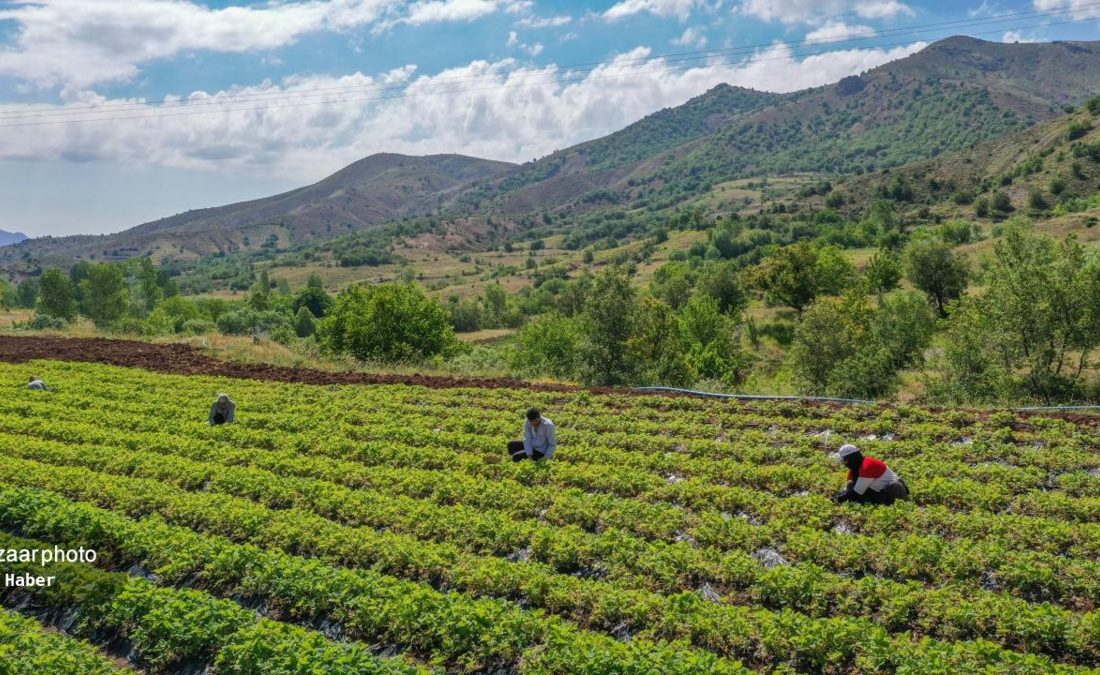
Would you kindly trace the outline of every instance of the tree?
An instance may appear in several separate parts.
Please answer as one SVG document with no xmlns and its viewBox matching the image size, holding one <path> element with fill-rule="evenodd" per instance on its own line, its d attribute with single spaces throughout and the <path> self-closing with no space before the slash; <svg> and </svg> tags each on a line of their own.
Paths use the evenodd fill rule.
<svg viewBox="0 0 1100 675">
<path fill-rule="evenodd" d="M 625 269 L 619 266 L 606 269 L 596 276 L 581 319 L 582 340 L 579 355 L 580 374 L 586 384 L 609 385 L 621 385 L 631 382 L 639 364 L 629 358 L 627 345 L 634 331 L 634 321 L 637 309 L 636 292 Z"/>
<path fill-rule="evenodd" d="M 82 312 L 100 328 L 113 325 L 125 315 L 129 304 L 129 291 L 124 274 L 119 266 L 108 263 L 102 263 L 90 266 L 88 278 L 81 283 L 83 302 Z"/>
<path fill-rule="evenodd" d="M 860 300 L 837 298 L 823 298 L 806 309 L 801 315 L 795 328 L 794 339 L 788 353 L 788 360 L 795 375 L 808 384 L 808 393 L 829 393 L 829 386 L 833 373 L 842 362 L 855 356 L 867 333 L 867 306 Z"/>
<path fill-rule="evenodd" d="M 507 302 L 508 298 L 506 289 L 500 283 L 493 283 L 488 285 L 484 288 L 482 300 L 485 311 L 484 321 L 487 327 L 499 327 L 505 324 L 508 312 Z"/>
<path fill-rule="evenodd" d="M 746 363 L 740 349 L 736 322 L 728 315 L 722 313 L 717 301 L 710 296 L 698 295 L 679 312 L 679 322 L 682 336 L 687 346 L 687 361 L 698 374 L 704 378 L 722 380 L 730 384 L 740 381 L 743 369 Z"/>
<path fill-rule="evenodd" d="M 736 266 L 731 261 L 722 263 L 713 263 L 707 266 L 702 270 L 696 283 L 696 290 L 699 294 L 714 299 L 720 312 L 730 315 L 738 314 L 747 303 L 747 297 Z"/>
<path fill-rule="evenodd" d="M 149 258 L 142 258 L 140 262 L 139 280 L 141 286 L 144 305 L 146 311 L 152 311 L 164 295 L 160 286 L 160 279 L 156 269 L 152 262 Z"/>
<path fill-rule="evenodd" d="M 326 292 L 319 276 L 315 274 L 311 274 L 307 281 L 307 285 L 294 297 L 292 304 L 292 310 L 297 314 L 304 305 L 315 318 L 323 318 L 332 306 L 333 301 L 330 295 Z"/>
<path fill-rule="evenodd" d="M 956 255 L 948 244 L 939 239 L 931 237 L 916 238 L 906 247 L 903 257 L 906 276 L 917 288 L 926 293 L 935 304 L 941 317 L 947 317 L 947 306 L 949 302 L 961 296 L 966 289 L 969 270 L 966 259 Z"/>
<path fill-rule="evenodd" d="M 898 287 L 902 275 L 900 261 L 896 255 L 887 251 L 879 251 L 870 258 L 864 272 L 865 284 L 869 292 L 882 295 Z"/>
<path fill-rule="evenodd" d="M 37 310 L 42 314 L 56 318 L 72 321 L 76 318 L 78 309 L 76 298 L 76 289 L 69 277 L 64 274 L 59 268 L 54 267 L 47 270 L 42 276 L 39 283 L 39 293 L 41 297 Z"/>
<path fill-rule="evenodd" d="M 303 305 L 298 310 L 295 319 L 295 334 L 300 338 L 306 338 L 314 334 L 315 330 L 315 318 L 307 307 Z"/>
<path fill-rule="evenodd" d="M 765 291 L 769 303 L 789 306 L 796 310 L 799 314 L 820 295 L 836 295 L 851 287 L 857 278 L 854 266 L 844 256 L 841 250 L 833 246 L 822 247 L 814 242 L 801 242 L 780 249 L 757 268 L 755 277 L 757 285 Z"/>
<path fill-rule="evenodd" d="M 1073 235 L 1061 242 L 1034 232 L 1026 222 L 1011 222 L 996 246 L 986 276 L 988 287 L 984 294 L 964 304 L 959 316 L 951 318 L 934 388 L 943 398 L 961 401 L 992 401 L 1016 398 L 1020 393 L 1049 403 L 1072 400 L 1080 396 L 1083 372 L 1090 367 L 1092 355 L 1100 346 L 1100 256 L 1079 243 Z"/>
<path fill-rule="evenodd" d="M 36 306 L 39 294 L 40 286 L 40 279 L 35 277 L 29 277 L 18 284 L 16 297 L 18 306 L 23 308 L 32 309 Z"/>
<path fill-rule="evenodd" d="M 454 353 L 459 346 L 446 311 L 438 301 L 425 295 L 420 287 L 411 283 L 390 283 L 373 285 L 354 284 L 338 295 L 332 309 L 316 331 L 321 344 L 333 353 L 347 353 L 361 360 L 378 359 L 388 361 L 413 360 L 439 355 L 445 356 Z"/>
<path fill-rule="evenodd" d="M 685 386 L 696 380 L 696 374 L 687 361 L 681 329 L 676 316 L 667 305 L 655 298 L 646 296 L 638 300 L 632 335 L 628 341 L 627 348 L 631 362 L 636 365 L 635 381 L 647 385 Z"/>
<path fill-rule="evenodd" d="M 531 376 L 549 376 L 565 379 L 574 377 L 576 372 L 578 346 L 580 338 L 578 321 L 552 311 L 524 325 L 516 336 L 516 350 L 512 353 L 511 364 L 520 373 Z"/>
<path fill-rule="evenodd" d="M 679 262 L 667 262 L 656 270 L 650 283 L 650 292 L 657 298 L 663 301 L 674 309 L 680 309 L 689 299 L 692 292 L 692 279 L 694 275 L 685 263 Z"/>
</svg>

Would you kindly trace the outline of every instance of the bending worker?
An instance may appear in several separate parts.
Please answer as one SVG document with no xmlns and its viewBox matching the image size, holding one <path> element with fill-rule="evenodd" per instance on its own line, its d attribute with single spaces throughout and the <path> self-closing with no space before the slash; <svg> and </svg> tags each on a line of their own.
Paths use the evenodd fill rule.
<svg viewBox="0 0 1100 675">
<path fill-rule="evenodd" d="M 48 388 L 44 382 L 40 379 L 32 376 L 29 381 L 28 388 L 32 390 L 48 391 Z"/>
<path fill-rule="evenodd" d="M 905 483 L 881 460 L 871 457 L 864 457 L 856 445 L 844 444 L 834 456 L 848 468 L 848 480 L 846 489 L 835 497 L 837 503 L 850 502 L 890 505 L 897 499 L 908 499 L 909 491 Z"/>
<path fill-rule="evenodd" d="M 509 441 L 508 450 L 513 460 L 517 462 L 526 459 L 539 460 L 552 457 L 556 449 L 556 433 L 555 426 L 552 421 L 542 416 L 540 411 L 536 408 L 530 408 L 526 414 L 526 421 L 524 427 L 524 441 Z"/>
<path fill-rule="evenodd" d="M 218 395 L 210 411 L 209 422 L 212 425 L 218 425 L 227 423 L 231 423 L 235 421 L 235 403 L 231 400 L 227 394 L 222 393 Z"/>
</svg>

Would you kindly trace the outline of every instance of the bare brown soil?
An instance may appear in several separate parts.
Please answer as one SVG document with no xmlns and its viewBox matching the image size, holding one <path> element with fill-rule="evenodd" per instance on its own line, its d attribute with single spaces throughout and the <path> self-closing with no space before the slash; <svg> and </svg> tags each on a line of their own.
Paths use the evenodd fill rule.
<svg viewBox="0 0 1100 675">
<path fill-rule="evenodd" d="M 468 387 L 487 388 L 520 388 L 537 391 L 576 391 L 580 388 L 567 385 L 528 383 L 516 380 L 480 378 L 461 378 L 434 376 L 333 372 L 256 363 L 246 363 L 221 360 L 210 357 L 197 348 L 182 343 L 157 343 L 101 338 L 69 338 L 0 336 L 0 361 L 18 363 L 39 359 L 78 362 L 93 362 L 174 374 L 201 375 L 309 384 L 404 384 L 440 388 Z"/>
</svg>

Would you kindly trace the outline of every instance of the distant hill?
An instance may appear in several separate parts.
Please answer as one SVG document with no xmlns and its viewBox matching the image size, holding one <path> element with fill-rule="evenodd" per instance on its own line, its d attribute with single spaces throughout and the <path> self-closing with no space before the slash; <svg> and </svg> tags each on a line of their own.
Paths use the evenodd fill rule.
<svg viewBox="0 0 1100 675">
<path fill-rule="evenodd" d="M 661 110 L 617 132 L 518 166 L 456 155 L 413 157 L 389 154 L 370 156 L 315 184 L 269 198 L 180 214 L 105 237 L 42 238 L 0 250 L 0 265 L 19 259 L 39 264 L 80 257 L 112 260 L 139 255 L 186 260 L 211 254 L 318 243 L 409 216 L 437 217 L 446 246 L 484 247 L 485 241 L 526 228 L 590 234 L 585 240 L 629 232 L 633 221 L 710 194 L 732 179 L 806 172 L 838 176 L 866 174 L 932 159 L 1001 138 L 1058 117 L 1100 91 L 1100 42 L 1005 44 L 957 36 L 935 43 L 918 53 L 830 85 L 788 94 L 776 94 L 720 85 L 678 107 Z"/>
<path fill-rule="evenodd" d="M 0 230 L 0 247 L 18 243 L 28 239 L 27 235 L 20 232 L 9 232 L 4 230 Z"/>
<path fill-rule="evenodd" d="M 450 194 L 461 186 L 508 171 L 514 164 L 455 155 L 412 157 L 395 154 L 379 154 L 365 158 L 312 185 L 267 198 L 187 212 L 146 223 L 117 234 L 36 239 L 0 254 L 0 262 L 28 253 L 49 261 L 77 257 L 111 260 L 140 256 L 183 259 L 260 247 L 269 241 L 284 246 L 330 239 L 350 231 L 367 228 L 414 213 L 437 209 Z"/>
</svg>

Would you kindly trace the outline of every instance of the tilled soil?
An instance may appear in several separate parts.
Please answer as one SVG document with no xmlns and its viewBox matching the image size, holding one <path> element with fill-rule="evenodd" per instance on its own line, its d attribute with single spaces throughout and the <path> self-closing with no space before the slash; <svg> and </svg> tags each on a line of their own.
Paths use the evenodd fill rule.
<svg viewBox="0 0 1100 675">
<path fill-rule="evenodd" d="M 198 348 L 182 343 L 157 343 L 101 338 L 63 338 L 16 336 L 0 336 L 0 361 L 18 363 L 39 359 L 78 362 L 91 362 L 127 367 L 136 367 L 155 372 L 226 377 L 309 384 L 404 384 L 440 388 L 470 387 L 483 388 L 520 388 L 537 391 L 577 391 L 581 388 L 565 385 L 528 383 L 516 380 L 481 378 L 462 378 L 435 376 L 333 372 L 310 369 L 220 360 L 203 354 Z M 595 392 L 611 392 L 615 389 L 594 389 Z"/>
</svg>

